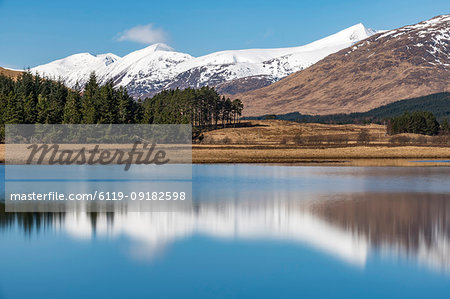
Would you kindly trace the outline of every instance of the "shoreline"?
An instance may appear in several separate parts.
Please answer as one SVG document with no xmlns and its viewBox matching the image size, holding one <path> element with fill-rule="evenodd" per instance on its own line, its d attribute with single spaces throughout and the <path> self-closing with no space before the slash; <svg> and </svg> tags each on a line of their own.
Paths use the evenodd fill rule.
<svg viewBox="0 0 450 299">
<path fill-rule="evenodd" d="M 257 145 L 192 145 L 192 164 L 246 164 L 308 166 L 407 166 L 413 167 L 430 166 L 450 167 L 450 163 L 442 161 L 445 160 L 450 160 L 450 147 L 426 146 L 386 146 L 381 145 L 334 147 L 308 147 Z M 0 143 L 0 163 L 5 163 L 5 145 Z"/>
<path fill-rule="evenodd" d="M 255 146 L 256 147 L 242 146 L 212 146 L 193 145 L 193 164 L 259 164 L 266 165 L 270 164 L 300 166 L 408 166 L 412 167 L 429 166 L 433 166 L 450 167 L 450 163 L 442 161 L 445 160 L 450 160 L 450 148 L 446 147 L 433 147 L 403 146 L 399 147 L 377 146 L 328 147 L 320 148 L 287 147 L 283 148 Z M 435 159 L 437 162 L 430 162 Z"/>
</svg>

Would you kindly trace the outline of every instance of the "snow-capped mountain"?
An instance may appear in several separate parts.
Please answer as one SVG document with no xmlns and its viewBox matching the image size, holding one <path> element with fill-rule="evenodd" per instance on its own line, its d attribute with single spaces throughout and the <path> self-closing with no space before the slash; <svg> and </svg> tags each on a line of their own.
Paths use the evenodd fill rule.
<svg viewBox="0 0 450 299">
<path fill-rule="evenodd" d="M 40 74 L 51 78 L 63 80 L 69 87 L 74 87 L 77 83 L 84 84 L 89 76 L 91 72 L 95 71 L 98 75 L 107 73 L 110 65 L 121 59 L 119 56 L 110 53 L 106 54 L 102 54 L 94 56 L 89 53 L 80 53 L 78 54 L 72 55 L 63 59 L 57 60 L 48 64 L 42 65 L 31 69 L 32 72 L 36 72 Z"/>
<path fill-rule="evenodd" d="M 345 48 L 374 34 L 374 30 L 368 29 L 360 23 L 337 33 L 306 45 L 297 47 L 270 49 L 257 49 L 222 51 L 199 57 L 193 57 L 188 54 L 177 52 L 165 44 L 156 44 L 121 57 L 112 54 L 92 55 L 88 53 L 77 54 L 43 65 L 31 69 L 31 71 L 49 77 L 63 80 L 68 86 L 73 87 L 77 82 L 82 86 L 91 74 L 94 70 L 102 83 L 112 79 L 116 86 L 125 86 L 134 97 L 152 95 L 164 89 L 173 88 L 202 87 L 206 85 L 213 86 L 234 80 L 248 77 L 257 78 L 270 83 L 277 81 L 288 75 L 308 67 L 327 56 Z"/>
<path fill-rule="evenodd" d="M 179 73 L 177 66 L 194 58 L 188 54 L 177 52 L 170 47 L 164 44 L 156 44 L 146 48 L 133 52 L 125 56 L 109 67 L 105 73 L 99 73 L 99 76 L 103 82 L 112 78 L 116 85 L 125 86 L 133 96 L 140 96 L 151 95 L 163 89 Z"/>
<path fill-rule="evenodd" d="M 450 15 L 442 15 L 419 23 L 376 34 L 350 47 L 328 56 L 304 71 L 293 74 L 269 86 L 236 95 L 245 105 L 244 116 L 255 116 L 269 114 L 281 114 L 291 112 L 299 112 L 303 114 L 323 114 L 362 112 L 370 110 L 399 100 L 423 96 L 450 90 Z"/>
</svg>

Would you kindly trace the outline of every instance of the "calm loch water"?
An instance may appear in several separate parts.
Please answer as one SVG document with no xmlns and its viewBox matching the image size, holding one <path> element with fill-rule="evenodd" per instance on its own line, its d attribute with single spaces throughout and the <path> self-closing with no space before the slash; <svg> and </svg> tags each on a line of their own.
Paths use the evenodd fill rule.
<svg viewBox="0 0 450 299">
<path fill-rule="evenodd" d="M 450 298 L 450 168 L 443 167 L 391 168 L 302 167 L 239 165 L 196 165 L 193 169 L 194 206 L 177 212 L 139 213 L 105 213 L 23 214 L 5 213 L 5 204 L 0 204 L 0 298 L 310 298 Z M 0 175 L 4 181 L 3 169 Z"/>
</svg>

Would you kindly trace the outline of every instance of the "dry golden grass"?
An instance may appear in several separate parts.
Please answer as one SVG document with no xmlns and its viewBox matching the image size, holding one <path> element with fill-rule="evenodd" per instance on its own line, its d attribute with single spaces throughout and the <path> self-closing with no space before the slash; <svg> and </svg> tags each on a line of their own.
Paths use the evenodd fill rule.
<svg viewBox="0 0 450 299">
<path fill-rule="evenodd" d="M 389 141 L 391 136 L 386 135 L 386 126 L 374 124 L 366 125 L 330 125 L 309 123 L 305 124 L 279 120 L 263 120 L 261 121 L 250 121 L 243 123 L 243 127 L 221 129 L 205 133 L 204 144 L 193 145 L 193 163 L 272 163 L 308 165 L 315 164 L 340 165 L 383 166 L 387 165 L 400 166 L 449 165 L 444 163 L 422 163 L 410 162 L 414 160 L 446 159 L 450 158 L 450 146 L 392 146 Z M 370 136 L 371 142 L 369 146 L 358 145 L 357 141 L 360 130 L 367 130 Z M 413 139 L 420 138 L 424 139 L 430 144 L 432 138 L 414 134 L 401 134 Z M 307 142 L 308 138 L 319 135 L 323 137 L 323 141 L 313 144 Z M 296 136 L 299 136 L 301 145 L 296 145 Z M 343 138 L 344 142 L 340 142 Z"/>
<path fill-rule="evenodd" d="M 227 139 L 227 144 L 258 145 L 294 145 L 296 136 L 299 136 L 301 142 L 307 143 L 308 138 L 315 136 L 323 136 L 323 145 L 328 145 L 343 138 L 348 140 L 348 144 L 355 144 L 361 131 L 366 129 L 370 136 L 371 141 L 380 144 L 388 144 L 391 137 L 393 137 L 386 134 L 386 126 L 375 124 L 363 125 L 349 124 L 341 125 L 308 123 L 301 123 L 279 120 L 254 120 L 250 121 L 242 121 L 241 127 L 220 129 L 204 133 L 205 138 L 203 144 L 224 144 L 223 139 Z M 432 137 L 415 134 L 401 134 L 395 136 L 405 136 L 414 139 L 421 137 L 431 142 Z"/>
<path fill-rule="evenodd" d="M 323 165 L 367 166 L 450 166 L 450 163 L 419 163 L 411 161 L 418 160 L 450 160 L 450 147 L 442 145 L 438 146 L 431 146 L 431 141 L 425 146 L 410 145 L 402 146 L 392 146 L 389 142 L 390 136 L 385 135 L 385 127 L 381 125 L 339 125 L 305 124 L 276 120 L 268 120 L 264 121 L 250 121 L 244 127 L 219 129 L 205 133 L 206 144 L 192 145 L 192 163 L 266 163 L 308 165 L 318 164 Z M 295 145 L 294 138 L 300 133 L 301 139 L 319 135 L 331 137 L 344 136 L 348 138 L 348 144 L 329 144 L 325 141 L 319 144 L 311 145 L 307 144 Z M 369 132 L 372 141 L 370 145 L 357 145 L 356 141 L 359 133 L 363 128 Z M 0 145 L 0 161 L 4 162 L 5 145 Z M 410 137 L 416 138 L 420 135 L 404 134 Z M 224 138 L 228 139 L 226 144 L 222 144 Z M 428 140 L 432 137 L 420 137 Z"/>
<path fill-rule="evenodd" d="M 307 164 L 318 164 L 354 166 L 417 166 L 450 165 L 447 163 L 423 163 L 411 162 L 414 160 L 423 160 L 446 159 L 450 158 L 450 148 L 446 147 L 428 147 L 406 146 L 402 147 L 374 146 L 361 146 L 334 148 L 300 148 L 272 146 L 261 147 L 255 146 L 231 146 L 219 145 L 215 146 L 195 145 L 193 148 L 193 163 L 257 163 L 296 164 L 300 165 Z"/>
<path fill-rule="evenodd" d="M 330 125 L 311 123 L 302 124 L 294 122 L 279 120 L 258 120 L 253 121 L 243 121 L 240 128 L 228 128 L 216 130 L 205 133 L 205 143 L 220 143 L 226 137 L 230 139 L 229 143 L 236 144 L 279 145 L 284 139 L 289 144 L 294 144 L 294 138 L 298 135 L 305 137 L 316 135 L 331 136 L 346 136 L 352 139 L 356 140 L 357 136 L 362 129 L 367 129 L 372 136 L 379 138 L 384 138 L 386 130 L 384 126 L 373 124 L 365 126 L 359 125 Z"/>
</svg>

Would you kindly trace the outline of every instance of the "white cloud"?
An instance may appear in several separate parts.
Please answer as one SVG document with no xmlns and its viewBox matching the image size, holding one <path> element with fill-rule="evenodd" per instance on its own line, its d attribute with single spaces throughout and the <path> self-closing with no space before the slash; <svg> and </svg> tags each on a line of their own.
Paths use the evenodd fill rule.
<svg viewBox="0 0 450 299">
<path fill-rule="evenodd" d="M 118 41 L 131 41 L 140 43 L 145 44 L 150 44 L 167 42 L 167 34 L 164 30 L 154 27 L 152 23 L 147 25 L 139 25 L 129 29 L 119 34 Z"/>
</svg>

